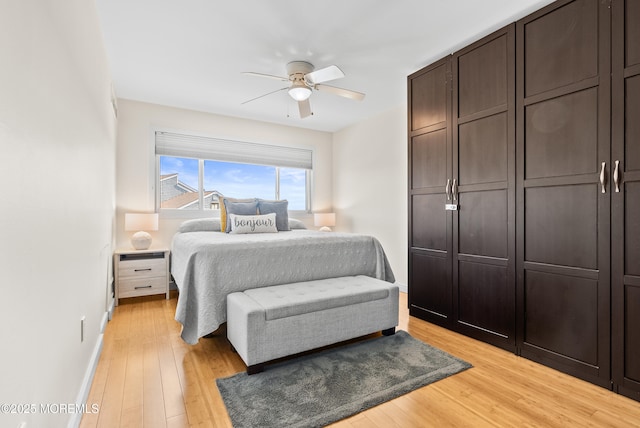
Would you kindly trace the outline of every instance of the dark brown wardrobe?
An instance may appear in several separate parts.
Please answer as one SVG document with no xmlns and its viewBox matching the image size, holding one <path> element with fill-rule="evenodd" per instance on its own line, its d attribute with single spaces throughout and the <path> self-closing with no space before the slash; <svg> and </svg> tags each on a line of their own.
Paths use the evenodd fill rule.
<svg viewBox="0 0 640 428">
<path fill-rule="evenodd" d="M 612 213 L 611 269 L 612 274 L 612 376 L 614 389 L 621 394 L 640 400 L 640 0 L 614 1 L 612 11 L 612 135 L 611 165 L 613 182 L 610 186 Z"/>
<path fill-rule="evenodd" d="M 610 149 L 610 10 L 607 4 L 591 0 L 575 0 L 556 3 L 517 22 L 517 86 L 518 216 L 517 220 L 518 276 L 518 345 L 522 355 L 607 387 L 610 380 L 610 213 L 611 189 L 609 177 L 611 172 Z"/>
<path fill-rule="evenodd" d="M 511 350 L 515 350 L 515 234 L 515 119 L 514 42 L 515 26 L 512 25 L 409 77 L 410 129 L 410 232 L 409 237 L 410 314 Z"/>
<path fill-rule="evenodd" d="M 493 344 L 597 384 L 640 400 L 640 1 L 560 0 L 409 76 L 409 298 L 410 314 Z"/>
</svg>

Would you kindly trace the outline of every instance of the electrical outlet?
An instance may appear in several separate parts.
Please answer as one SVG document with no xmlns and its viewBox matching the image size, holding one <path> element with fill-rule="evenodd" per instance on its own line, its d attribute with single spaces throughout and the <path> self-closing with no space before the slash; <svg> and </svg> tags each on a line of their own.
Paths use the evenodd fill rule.
<svg viewBox="0 0 640 428">
<path fill-rule="evenodd" d="M 84 325 L 86 317 L 84 316 L 83 316 L 80 321 L 80 334 L 81 344 L 84 340 Z"/>
</svg>

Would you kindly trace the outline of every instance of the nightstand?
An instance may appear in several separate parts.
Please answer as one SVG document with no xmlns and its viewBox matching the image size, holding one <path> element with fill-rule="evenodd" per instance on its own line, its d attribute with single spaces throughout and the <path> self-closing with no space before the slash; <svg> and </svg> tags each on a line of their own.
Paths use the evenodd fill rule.
<svg viewBox="0 0 640 428">
<path fill-rule="evenodd" d="M 169 299 L 169 248 L 153 248 L 146 250 L 122 249 L 114 251 L 115 305 L 119 304 L 119 299 L 123 298 L 144 296 L 158 294 L 166 294 L 166 298 Z"/>
</svg>

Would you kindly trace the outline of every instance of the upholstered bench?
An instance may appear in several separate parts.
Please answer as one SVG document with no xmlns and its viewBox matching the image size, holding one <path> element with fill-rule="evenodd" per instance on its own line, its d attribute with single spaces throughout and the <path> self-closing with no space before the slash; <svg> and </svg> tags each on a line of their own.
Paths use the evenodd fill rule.
<svg viewBox="0 0 640 428">
<path fill-rule="evenodd" d="M 254 289 L 228 294 L 227 299 L 227 337 L 246 365 L 249 375 L 263 370 L 265 362 L 380 331 L 387 335 L 394 334 L 398 321 L 398 289 L 397 285 L 366 276 L 352 276 L 302 282 Z"/>
</svg>

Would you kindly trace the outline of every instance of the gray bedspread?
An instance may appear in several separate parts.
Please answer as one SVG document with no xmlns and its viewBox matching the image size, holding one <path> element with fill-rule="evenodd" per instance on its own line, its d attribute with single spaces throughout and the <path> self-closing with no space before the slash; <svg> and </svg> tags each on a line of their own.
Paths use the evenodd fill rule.
<svg viewBox="0 0 640 428">
<path fill-rule="evenodd" d="M 365 275 L 394 283 L 395 279 L 383 249 L 376 238 L 364 235 L 306 230 L 293 230 L 285 232 L 257 234 L 228 234 L 217 232 L 201 232 L 179 233 L 173 237 L 171 252 L 171 272 L 179 289 L 179 294 L 175 319 L 183 325 L 181 337 L 186 343 L 195 344 L 199 338 L 216 330 L 226 319 L 226 296 L 231 293 L 248 289 L 296 282 L 344 276 Z"/>
</svg>

